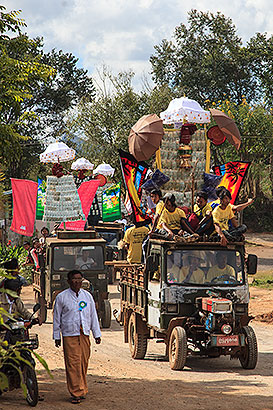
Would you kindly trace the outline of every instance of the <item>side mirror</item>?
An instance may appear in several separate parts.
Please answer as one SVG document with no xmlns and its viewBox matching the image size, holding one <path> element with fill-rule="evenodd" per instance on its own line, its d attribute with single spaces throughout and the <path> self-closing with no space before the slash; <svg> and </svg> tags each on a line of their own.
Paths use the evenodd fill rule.
<svg viewBox="0 0 273 410">
<path fill-rule="evenodd" d="M 256 274 L 257 270 L 257 260 L 258 260 L 257 256 L 253 254 L 249 254 L 247 260 L 247 272 L 249 275 L 253 275 Z"/>
<path fill-rule="evenodd" d="M 40 311 L 41 306 L 40 303 L 38 303 L 34 305 L 33 308 L 33 314 L 37 312 L 39 309 Z"/>
</svg>

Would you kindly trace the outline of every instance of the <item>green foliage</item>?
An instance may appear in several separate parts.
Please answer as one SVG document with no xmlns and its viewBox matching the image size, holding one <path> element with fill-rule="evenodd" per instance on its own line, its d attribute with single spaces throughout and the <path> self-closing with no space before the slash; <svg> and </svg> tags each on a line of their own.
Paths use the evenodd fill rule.
<svg viewBox="0 0 273 410">
<path fill-rule="evenodd" d="M 255 287 L 260 287 L 266 289 L 273 289 L 273 275 L 268 274 L 264 274 L 264 275 L 258 278 L 255 277 L 251 284 L 249 285 Z"/>
<path fill-rule="evenodd" d="M 188 15 L 188 25 L 182 24 L 176 27 L 172 40 L 163 39 L 161 43 L 155 46 L 155 52 L 150 59 L 152 66 L 153 78 L 157 84 L 167 84 L 181 95 L 185 93 L 187 97 L 195 99 L 202 103 L 208 98 L 215 101 L 224 98 L 225 94 L 231 96 L 232 100 L 240 103 L 244 95 L 251 101 L 258 101 L 264 94 L 268 102 L 272 103 L 272 86 L 273 36 L 267 39 L 265 34 L 258 34 L 249 40 L 246 46 L 242 46 L 242 40 L 236 33 L 236 28 L 231 20 L 219 12 L 215 14 L 191 10 Z"/>
<path fill-rule="evenodd" d="M 13 258 L 15 258 L 19 259 L 19 258 L 23 253 L 25 256 L 26 252 L 23 247 L 18 246 L 16 245 L 12 246 L 11 243 L 11 241 L 8 241 L 7 245 L 5 244 L 0 244 L 0 264 L 1 266 L 3 262 L 10 260 Z"/>
</svg>

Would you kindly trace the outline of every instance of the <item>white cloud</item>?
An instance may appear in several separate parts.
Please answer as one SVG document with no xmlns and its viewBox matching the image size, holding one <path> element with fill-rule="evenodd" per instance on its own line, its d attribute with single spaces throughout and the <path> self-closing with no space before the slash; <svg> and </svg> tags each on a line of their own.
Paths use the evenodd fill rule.
<svg viewBox="0 0 273 410">
<path fill-rule="evenodd" d="M 185 3 L 180 0 L 170 0 L 168 2 L 161 0 L 102 0 L 98 1 L 88 0 L 38 0 L 2 0 L 1 4 L 5 5 L 8 10 L 15 9 L 22 9 L 21 17 L 25 19 L 28 25 L 27 32 L 31 37 L 44 36 L 46 51 L 54 48 L 73 53 L 79 59 L 84 68 L 89 70 L 90 74 L 94 71 L 94 67 L 104 62 L 116 71 L 131 68 L 136 72 L 136 82 L 138 82 L 144 71 L 148 73 L 151 69 L 149 62 L 149 57 L 154 51 L 153 46 L 157 44 L 164 38 L 170 39 L 175 27 L 181 23 L 187 22 L 187 12 L 192 8 L 215 13 L 219 11 L 232 19 L 237 28 L 238 35 L 246 41 L 258 31 L 262 32 L 267 31 L 270 35 L 273 31 L 273 14 L 270 0 L 233 0 L 227 2 L 223 0 L 199 0 Z"/>
</svg>

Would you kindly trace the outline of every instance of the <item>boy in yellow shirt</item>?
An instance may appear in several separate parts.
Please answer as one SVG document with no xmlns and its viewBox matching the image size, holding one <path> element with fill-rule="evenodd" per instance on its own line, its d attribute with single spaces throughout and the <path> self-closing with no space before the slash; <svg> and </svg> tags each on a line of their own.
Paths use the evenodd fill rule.
<svg viewBox="0 0 273 410">
<path fill-rule="evenodd" d="M 130 263 L 141 263 L 142 255 L 142 245 L 143 241 L 146 237 L 149 231 L 149 230 L 146 226 L 142 226 L 138 227 L 135 225 L 130 228 L 126 230 L 123 240 L 127 245 L 128 246 L 128 250 L 127 261 Z"/>
<path fill-rule="evenodd" d="M 238 226 L 238 223 L 231 206 L 230 202 L 231 198 L 231 193 L 224 187 L 222 186 L 216 189 L 216 193 L 220 200 L 220 205 L 214 209 L 212 213 L 215 229 L 217 233 L 220 237 L 220 241 L 223 246 L 226 246 L 228 241 L 240 240 L 241 235 L 248 229 L 245 225 Z M 230 230 L 228 225 L 229 219 L 233 227 Z"/>
</svg>

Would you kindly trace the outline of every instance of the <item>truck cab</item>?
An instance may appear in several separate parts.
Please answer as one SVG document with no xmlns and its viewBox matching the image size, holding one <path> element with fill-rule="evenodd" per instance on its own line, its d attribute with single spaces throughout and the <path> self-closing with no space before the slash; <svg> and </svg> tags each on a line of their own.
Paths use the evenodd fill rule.
<svg viewBox="0 0 273 410">
<path fill-rule="evenodd" d="M 83 287 L 93 294 L 99 318 L 100 318 L 103 327 L 110 327 L 111 321 L 111 307 L 108 295 L 107 269 L 105 265 L 105 250 L 106 242 L 103 238 L 97 237 L 96 231 L 58 231 L 57 236 L 46 238 L 46 253 L 45 268 L 39 272 L 34 272 L 33 288 L 36 296 L 36 300 L 40 302 L 44 309 L 45 313 L 47 309 L 51 309 L 57 294 L 68 287 L 67 278 L 67 273 L 74 269 L 80 270 L 83 274 L 84 278 Z"/>
<path fill-rule="evenodd" d="M 232 243 L 224 247 L 217 243 L 210 242 L 190 243 L 178 243 L 170 241 L 150 239 L 146 265 L 140 265 L 130 266 L 123 269 L 120 282 L 121 290 L 121 322 L 124 326 L 125 342 L 129 342 L 132 357 L 141 358 L 145 356 L 148 340 L 154 338 L 160 339 L 165 345 L 171 368 L 176 370 L 184 367 L 188 354 L 201 355 L 212 357 L 217 357 L 221 355 L 229 355 L 233 358 L 238 358 L 243 368 L 255 368 L 257 360 L 257 341 L 253 330 L 248 324 L 251 319 L 248 314 L 249 292 L 248 288 L 247 273 L 255 273 L 257 264 L 256 255 L 250 255 L 246 258 L 244 243 Z"/>
</svg>

